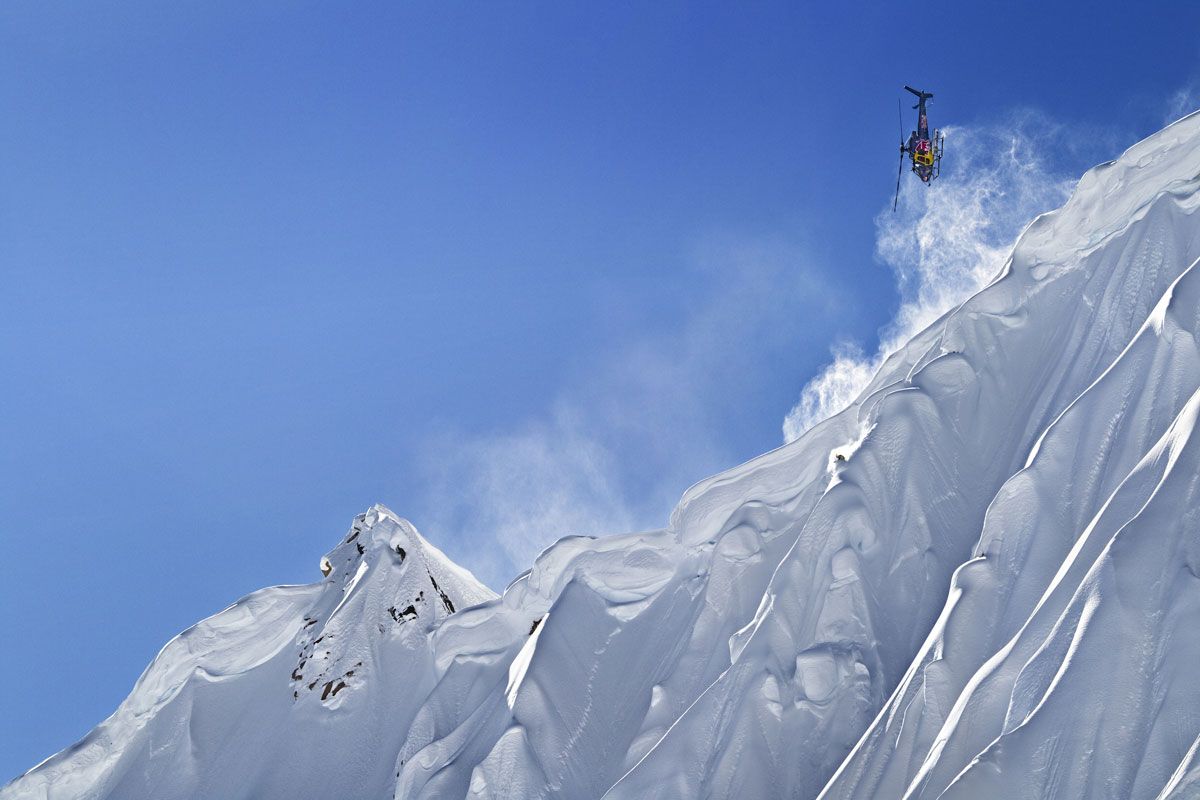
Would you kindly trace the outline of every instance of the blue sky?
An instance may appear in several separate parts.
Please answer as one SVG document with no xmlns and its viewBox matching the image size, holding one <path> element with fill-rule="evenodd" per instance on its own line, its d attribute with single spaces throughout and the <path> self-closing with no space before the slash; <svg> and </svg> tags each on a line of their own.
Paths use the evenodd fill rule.
<svg viewBox="0 0 1200 800">
<path fill-rule="evenodd" d="M 0 781 L 69 744 L 112 711 L 162 644 L 177 632 L 262 585 L 314 581 L 319 557 L 369 504 L 385 502 L 498 589 L 557 535 L 664 524 L 674 499 L 691 482 L 780 444 L 782 420 L 839 343 L 856 342 L 870 354 L 901 302 L 893 268 L 876 253 L 896 171 L 896 101 L 904 82 L 936 91 L 931 121 L 981 132 L 976 143 L 1016 125 L 1047 183 L 1109 158 L 1200 98 L 1200 5 L 1075 3 L 942 4 L 922 31 L 909 4 L 708 4 L 84 3 L 6 2 L 0 11 L 0 377 L 0 525 L 7 565 L 0 595 L 6 626 L 0 685 Z M 904 214 L 931 213 L 908 181 Z M 1034 190 L 1007 209 L 1017 218 L 1046 196 Z M 946 183 L 972 189 L 950 155 Z"/>
</svg>

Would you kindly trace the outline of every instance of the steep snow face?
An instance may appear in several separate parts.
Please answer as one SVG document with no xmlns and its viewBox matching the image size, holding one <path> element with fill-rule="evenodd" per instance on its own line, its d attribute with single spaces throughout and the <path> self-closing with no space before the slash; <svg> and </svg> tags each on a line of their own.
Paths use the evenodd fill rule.
<svg viewBox="0 0 1200 800">
<path fill-rule="evenodd" d="M 0 791 L 1 798 L 350 796 L 369 798 L 834 798 L 1191 797 L 1200 785 L 1200 636 L 1193 631 L 1200 606 L 1200 466 L 1195 443 L 1200 391 L 1200 117 L 1194 114 L 1086 174 L 1065 207 L 1030 223 L 1001 276 L 892 355 L 854 405 L 784 447 L 690 488 L 664 530 L 595 539 L 568 537 L 549 548 L 496 599 L 385 509 L 372 509 L 330 555 L 324 583 L 259 592 L 170 642 L 120 709 L 86 739 Z"/>
<path fill-rule="evenodd" d="M 1150 515 L 1148 502 L 1164 503 L 1159 484 L 1167 467 L 1175 476 L 1188 468 L 1162 460 L 1166 438 L 1183 443 L 1200 378 L 1200 354 L 1194 334 L 1200 327 L 1200 269 L 1194 261 L 1168 292 L 1124 352 L 1046 431 L 1026 466 L 1003 485 L 989 508 L 975 557 L 957 571 L 943 615 L 889 705 L 825 793 L 830 797 L 862 796 L 885 791 L 901 797 L 912 783 L 915 797 L 937 797 L 963 768 L 1006 730 L 1020 674 L 1068 604 L 1092 596 L 1081 587 L 1115 536 L 1132 537 Z M 1197 647 L 1200 636 L 1174 638 L 1147 619 L 1105 642 L 1098 664 L 1106 664 L 1105 697 L 1120 682 L 1120 657 L 1132 649 Z M 1109 737 L 1102 764 L 1112 767 L 1125 755 L 1133 759 L 1124 769 L 1148 768 L 1140 753 L 1142 739 L 1160 711 L 1153 702 L 1122 709 L 1119 715 L 1129 727 L 1127 737 Z M 1140 664 L 1132 674 L 1145 684 L 1126 696 L 1132 699 L 1168 676 L 1153 664 Z M 1185 532 L 1164 527 L 1143 533 L 1138 546 L 1155 547 Z M 1194 702 L 1160 709 L 1165 718 L 1195 716 Z M 1151 780 L 1159 786 L 1178 762 L 1159 767 Z M 1056 796 L 1062 785 L 1040 787 L 1029 796 Z M 1147 588 L 1165 577 L 1147 565 Z M 1173 511 L 1184 522 L 1189 512 L 1187 502 L 1180 502 Z M 1085 782 L 1075 793 L 1085 797 L 1098 787 Z M 1089 760 L 1075 755 L 1071 764 L 1092 769 Z M 1180 758 L 1189 743 L 1176 741 L 1174 758 Z M 1198 545 L 1193 526 L 1190 547 Z M 1194 598 L 1194 589 L 1179 596 Z M 1076 629 L 1074 622 L 1059 634 Z"/>
<path fill-rule="evenodd" d="M 671 785 L 678 796 L 813 797 L 903 676 L 934 622 L 953 613 L 967 589 L 962 584 L 947 592 L 951 572 L 988 547 L 978 545 L 989 505 L 998 511 L 998 493 L 1025 464 L 1047 428 L 1117 360 L 1150 314 L 1158 309 L 1141 349 L 1158 349 L 1158 358 L 1142 356 L 1141 373 L 1130 397 L 1117 377 L 1106 382 L 1108 424 L 1079 413 L 1097 461 L 1074 461 L 1066 449 L 1064 472 L 1034 492 L 1080 494 L 1065 510 L 1081 514 L 1130 470 L 1196 387 L 1195 320 L 1186 310 L 1173 318 L 1186 332 L 1178 338 L 1161 301 L 1175 279 L 1200 255 L 1200 219 L 1195 216 L 1200 158 L 1200 117 L 1191 117 L 1131 149 L 1120 160 L 1087 173 L 1065 208 L 1034 220 L 1020 240 L 1002 277 L 917 337 L 886 364 L 859 402 L 795 444 L 689 492 L 675 519 L 682 536 L 689 538 L 694 525 L 706 536 L 733 505 L 757 501 L 774 508 L 787 508 L 789 552 L 778 563 L 752 619 L 732 640 L 733 659 L 609 793 L 611 798 L 648 796 L 655 786 Z M 1002 596 L 991 602 L 1020 621 L 1029 612 L 1067 553 L 1038 538 L 1031 559 L 1043 564 L 1043 573 L 1018 585 L 1019 603 Z M 1039 532 L 1064 511 L 1062 499 L 1047 499 L 1039 514 L 1024 498 L 1010 504 L 1013 517 L 985 535 L 993 548 L 1010 543 L 1008 527 L 1022 523 Z M 816 499 L 805 497 L 803 467 L 783 467 L 797 457 L 828 468 Z M 883 782 L 850 787 L 844 796 L 901 797 L 905 788 Z M 898 767 L 893 735 L 878 735 L 879 759 Z M 896 725 L 920 725 L 900 706 L 884 719 Z M 948 645 L 926 647 L 930 660 L 944 660 Z M 1014 796 L 1004 783 L 996 796 Z M 992 629 L 985 616 L 974 623 Z"/>
<path fill-rule="evenodd" d="M 395 779 L 390 753 L 398 751 L 410 721 L 435 682 L 428 634 L 457 609 L 490 599 L 495 595 L 425 541 L 410 524 L 378 506 L 356 519 L 343 541 L 322 560 L 331 570 L 320 584 L 262 589 L 181 634 L 165 646 L 116 713 L 77 744 L 46 761 L 0 792 L 4 798 L 78 798 L 315 797 L 388 796 Z"/>
</svg>

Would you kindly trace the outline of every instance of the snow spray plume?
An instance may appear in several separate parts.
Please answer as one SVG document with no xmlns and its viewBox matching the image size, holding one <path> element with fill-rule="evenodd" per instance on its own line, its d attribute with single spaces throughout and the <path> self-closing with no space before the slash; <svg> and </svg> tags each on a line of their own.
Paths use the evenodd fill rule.
<svg viewBox="0 0 1200 800">
<path fill-rule="evenodd" d="M 902 303 L 895 317 L 881 332 L 879 350 L 869 358 L 855 345 L 838 344 L 833 351 L 834 361 L 804 387 L 799 401 L 788 414 L 783 425 L 784 441 L 791 442 L 817 423 L 844 409 L 857 398 L 886 358 L 924 328 L 988 283 L 1001 269 L 1019 233 L 1034 216 L 1064 203 L 1074 182 L 1049 168 L 1043 154 L 1071 145 L 1064 128 L 1028 112 L 1004 125 L 946 128 L 949 170 L 930 189 L 909 181 L 901 199 L 899 214 L 887 208 L 876 217 L 876 254 L 894 270 Z"/>
<path fill-rule="evenodd" d="M 728 390 L 728 376 L 736 374 L 744 390 L 765 380 L 806 335 L 806 321 L 826 319 L 835 312 L 826 303 L 833 292 L 803 264 L 806 249 L 791 242 L 713 238 L 698 241 L 691 262 L 694 280 L 684 281 L 681 318 L 654 333 L 641 335 L 610 349 L 594 363 L 569 377 L 556 396 L 527 422 L 502 432 L 478 434 L 450 430 L 426 443 L 423 474 L 432 476 L 417 519 L 429 530 L 473 544 L 465 565 L 494 588 L 500 588 L 544 548 L 565 535 L 598 535 L 662 525 L 680 494 L 689 484 L 737 460 L 716 420 L 727 419 L 745 406 L 744 396 Z"/>
<path fill-rule="evenodd" d="M 531 564 L 538 551 L 562 534 L 594 535 L 632 527 L 631 515 L 619 489 L 617 463 L 607 448 L 589 434 L 577 410 L 560 401 L 544 419 L 532 421 L 521 428 L 488 436 L 470 437 L 459 433 L 442 435 L 429 442 L 427 464 L 437 470 L 428 494 L 437 499 L 428 503 L 435 516 L 433 528 L 488 543 L 472 550 L 465 560 L 474 573 L 497 590 L 513 577 L 515 564 Z"/>
</svg>

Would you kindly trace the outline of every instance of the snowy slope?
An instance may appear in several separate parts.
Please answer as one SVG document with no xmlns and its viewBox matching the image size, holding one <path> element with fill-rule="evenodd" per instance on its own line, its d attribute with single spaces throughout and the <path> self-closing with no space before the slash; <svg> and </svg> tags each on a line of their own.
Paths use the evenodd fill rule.
<svg viewBox="0 0 1200 800">
<path fill-rule="evenodd" d="M 116 714 L 80 742 L 1 790 L 0 798 L 245 797 L 482 798 L 1036 798 L 1185 798 L 1200 794 L 1200 494 L 1196 420 L 1200 410 L 1200 117 L 1193 114 L 1086 174 L 1065 207 L 1030 223 L 1001 276 L 893 354 L 857 402 L 791 444 L 699 484 L 685 494 L 665 530 L 594 539 L 563 538 L 497 599 L 384 508 L 373 508 L 329 556 L 333 571 L 323 583 L 259 591 L 169 643 Z"/>
</svg>

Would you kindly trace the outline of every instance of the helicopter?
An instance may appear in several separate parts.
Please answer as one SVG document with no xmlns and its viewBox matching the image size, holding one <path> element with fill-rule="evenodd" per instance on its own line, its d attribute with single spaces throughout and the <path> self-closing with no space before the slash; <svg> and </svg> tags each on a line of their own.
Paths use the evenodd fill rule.
<svg viewBox="0 0 1200 800">
<path fill-rule="evenodd" d="M 919 90 L 906 85 L 903 88 L 918 98 L 918 103 L 912 108 L 918 111 L 918 125 L 905 142 L 903 138 L 902 111 L 898 100 L 898 113 L 901 119 L 900 165 L 898 172 L 896 191 L 893 207 L 894 212 L 897 206 L 901 180 L 906 154 L 911 162 L 911 170 L 927 186 L 940 175 L 940 165 L 944 147 L 944 134 L 936 128 L 930 137 L 925 103 L 933 98 L 933 93 Z"/>
</svg>

